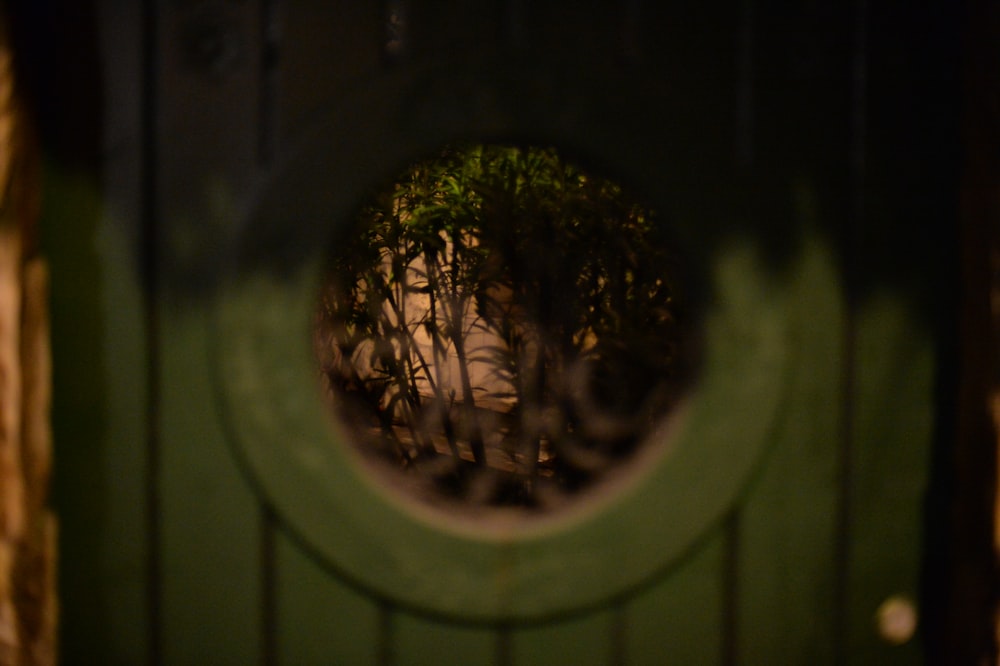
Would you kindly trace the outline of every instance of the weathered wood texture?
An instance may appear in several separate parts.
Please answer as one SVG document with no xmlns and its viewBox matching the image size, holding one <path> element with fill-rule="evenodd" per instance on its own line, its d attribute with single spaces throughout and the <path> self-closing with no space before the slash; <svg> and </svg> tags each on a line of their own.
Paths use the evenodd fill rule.
<svg viewBox="0 0 1000 666">
<path fill-rule="evenodd" d="M 50 375 L 47 266 L 37 255 L 35 228 L 38 217 L 40 186 L 36 148 L 18 93 L 5 25 L 0 19 L 0 665 L 54 664 L 56 660 L 56 520 L 47 507 L 52 449 L 49 421 Z"/>
</svg>

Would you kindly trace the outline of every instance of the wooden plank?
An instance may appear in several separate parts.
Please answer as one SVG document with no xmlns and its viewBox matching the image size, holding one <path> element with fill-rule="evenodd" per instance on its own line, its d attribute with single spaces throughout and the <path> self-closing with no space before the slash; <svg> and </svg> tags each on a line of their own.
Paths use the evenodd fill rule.
<svg viewBox="0 0 1000 666">
<path fill-rule="evenodd" d="M 837 662 L 839 561 L 840 451 L 844 437 L 844 386 L 848 316 L 835 245 L 848 214 L 846 191 L 852 126 L 851 52 L 853 4 L 813 3 L 787 11 L 744 1 L 744 109 L 742 161 L 756 182 L 756 225 L 771 247 L 789 239 L 779 228 L 789 221 L 794 240 L 784 245 L 782 268 L 775 278 L 794 286 L 788 347 L 792 354 L 781 418 L 775 425 L 773 446 L 741 506 L 736 567 L 734 647 L 734 662 L 752 664 L 789 663 L 831 664 Z"/>
<path fill-rule="evenodd" d="M 100 257 L 101 330 L 104 350 L 101 356 L 105 381 L 105 426 L 100 456 L 105 487 L 102 513 L 105 521 L 100 549 L 105 577 L 102 587 L 107 595 L 108 647 L 121 663 L 136 663 L 145 659 L 148 639 L 146 570 L 148 558 L 147 545 L 146 467 L 148 352 L 146 345 L 147 323 L 144 318 L 144 295 L 139 278 L 139 262 L 136 256 L 138 220 L 137 203 L 129 192 L 135 182 L 125 174 L 137 168 L 134 160 L 126 159 L 108 166 L 105 202 L 107 213 L 102 217 L 96 241 Z M 81 274 L 74 274 L 72 279 L 81 281 Z M 63 531 L 71 520 L 62 523 Z"/>
<path fill-rule="evenodd" d="M 841 387 L 844 303 L 830 258 L 823 253 L 815 236 L 798 266 L 785 279 L 796 285 L 789 345 L 795 350 L 781 420 L 775 430 L 773 447 L 740 508 L 736 597 L 737 614 L 736 653 L 740 664 L 802 663 L 829 664 L 833 660 L 836 570 L 834 538 L 838 492 L 838 446 L 841 436 Z M 815 218 L 814 201 L 800 200 L 800 213 L 805 218 Z"/>
<path fill-rule="evenodd" d="M 254 663 L 258 660 L 260 639 L 259 613 L 258 504 L 236 467 L 218 417 L 209 370 L 212 361 L 208 347 L 209 326 L 206 313 L 190 308 L 185 311 L 164 308 L 161 330 L 160 439 L 161 572 L 160 577 L 162 601 L 161 652 L 163 663 Z"/>
<path fill-rule="evenodd" d="M 221 420 L 213 381 L 211 285 L 220 268 L 219 253 L 232 236 L 239 202 L 245 198 L 258 173 L 260 153 L 259 120 L 262 5 L 260 1 L 240 3 L 160 3 L 156 13 L 157 53 L 155 165 L 155 299 L 156 437 L 153 452 L 156 555 L 152 609 L 154 659 L 167 663 L 257 663 L 262 653 L 259 521 L 258 503 L 236 465 Z"/>
<path fill-rule="evenodd" d="M 357 2 L 350 0 L 336 0 L 318 3 L 311 0 L 282 0 L 278 3 L 277 32 L 279 36 L 277 59 L 280 69 L 277 73 L 276 99 L 278 135 L 282 138 L 292 138 L 303 123 L 315 121 L 317 113 L 341 99 L 344 91 L 354 87 L 376 73 L 381 65 L 386 38 L 385 11 L 388 2 Z"/>
<path fill-rule="evenodd" d="M 623 663 L 636 666 L 660 666 L 676 664 L 718 664 L 722 662 L 725 636 L 724 569 L 726 558 L 726 533 L 720 525 L 686 557 L 655 584 L 628 603 L 626 610 L 626 631 Z"/>
<path fill-rule="evenodd" d="M 276 622 L 277 664 L 308 666 L 312 664 L 377 664 L 381 624 L 379 604 L 362 593 L 348 586 L 304 553 L 297 542 L 280 532 L 276 536 L 275 560 L 276 568 Z"/>
<path fill-rule="evenodd" d="M 879 637 L 877 618 L 880 605 L 890 597 L 902 596 L 914 602 L 919 598 L 922 521 L 921 501 L 926 487 L 930 442 L 933 422 L 934 360 L 932 342 L 927 332 L 911 316 L 901 298 L 882 293 L 863 304 L 857 319 L 854 449 L 852 472 L 853 484 L 849 570 L 847 658 L 853 663 L 890 664 L 917 663 L 920 655 L 919 641 L 912 640 L 898 646 Z"/>
<path fill-rule="evenodd" d="M 261 68 L 261 0 L 238 3 L 167 3 L 155 18 L 158 49 L 155 91 L 155 136 L 153 142 L 154 169 L 155 245 L 156 289 L 176 302 L 180 299 L 202 299 L 209 295 L 223 263 L 221 255 L 233 240 L 241 217 L 259 181 L 263 164 L 260 109 L 262 91 Z"/>
<path fill-rule="evenodd" d="M 126 0 L 105 0 L 99 4 L 102 60 L 105 66 L 106 94 L 104 129 L 105 154 L 101 176 L 102 218 L 94 239 L 101 258 L 102 327 L 105 335 L 107 426 L 103 455 L 104 475 L 107 481 L 104 535 L 101 551 L 107 573 L 103 587 L 107 596 L 107 648 L 112 656 L 108 662 L 137 663 L 145 660 L 149 654 L 148 519 L 146 466 L 148 425 L 148 367 L 146 295 L 141 282 L 142 174 L 143 135 L 140 91 L 144 77 L 142 51 L 142 7 Z"/>
<path fill-rule="evenodd" d="M 498 650 L 498 637 L 496 632 L 487 628 L 461 625 L 446 621 L 430 619 L 401 611 L 392 615 L 389 621 L 389 647 L 383 657 L 394 666 L 435 666 L 441 664 L 461 664 L 471 666 L 493 664 Z"/>
<path fill-rule="evenodd" d="M 110 213 L 124 202 L 112 193 L 102 202 L 94 177 L 51 166 L 46 175 L 46 206 L 43 220 L 45 244 L 52 265 L 53 370 L 54 374 L 53 419 L 55 454 L 54 494 L 60 517 L 61 650 L 103 663 L 141 663 L 145 657 L 145 491 L 141 472 L 145 464 L 145 375 L 144 324 L 135 263 L 128 244 L 131 219 Z"/>
<path fill-rule="evenodd" d="M 511 664 L 578 664 L 582 666 L 616 663 L 618 645 L 616 633 L 620 628 L 620 610 L 615 607 L 589 614 L 581 618 L 533 627 L 514 630 L 512 636 Z"/>
</svg>

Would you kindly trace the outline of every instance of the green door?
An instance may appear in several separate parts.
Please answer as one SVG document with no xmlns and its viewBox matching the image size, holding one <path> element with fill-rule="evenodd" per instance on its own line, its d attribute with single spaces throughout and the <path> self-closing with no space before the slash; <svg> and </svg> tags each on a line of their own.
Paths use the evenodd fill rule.
<svg viewBox="0 0 1000 666">
<path fill-rule="evenodd" d="M 887 30 L 888 17 L 835 3 L 813 3 L 788 14 L 756 2 L 489 3 L 221 1 L 150 3 L 142 12 L 101 3 L 107 134 L 113 139 L 97 181 L 54 166 L 50 190 L 70 205 L 49 209 L 52 229 L 74 214 L 93 224 L 94 254 L 78 257 L 52 233 L 57 326 L 84 300 L 102 315 L 79 339 L 57 328 L 56 351 L 64 387 L 82 386 L 84 372 L 104 378 L 89 396 L 68 387 L 57 401 L 57 425 L 86 411 L 85 452 L 66 454 L 80 473 L 62 476 L 64 538 L 64 656 L 68 662 L 195 664 L 918 664 L 923 513 L 934 427 L 937 294 L 944 273 L 947 188 L 932 155 L 899 152 L 922 132 L 913 107 L 936 83 L 898 78 L 906 57 L 921 57 L 910 33 Z M 700 364 L 683 401 L 634 460 L 626 479 L 578 506 L 536 520 L 451 518 L 408 501 L 357 464 L 319 391 L 311 328 L 325 250 L 368 190 L 412 161 L 453 141 L 518 140 L 558 146 L 647 196 L 678 243 L 697 285 Z M 97 357 L 74 353 L 85 342 L 98 349 Z"/>
</svg>

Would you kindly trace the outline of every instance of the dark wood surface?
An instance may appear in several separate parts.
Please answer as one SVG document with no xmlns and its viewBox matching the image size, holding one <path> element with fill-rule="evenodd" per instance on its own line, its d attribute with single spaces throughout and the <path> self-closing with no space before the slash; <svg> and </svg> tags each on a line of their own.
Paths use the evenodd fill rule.
<svg viewBox="0 0 1000 666">
<path fill-rule="evenodd" d="M 69 663 L 499 663 L 918 663 L 924 654 L 946 664 L 960 644 L 978 655 L 993 649 L 981 612 L 989 604 L 992 570 L 982 554 L 990 462 L 973 442 L 991 433 L 981 414 L 962 415 L 991 377 L 962 380 L 982 357 L 956 359 L 963 335 L 981 336 L 983 293 L 966 310 L 971 330 L 953 331 L 957 284 L 958 12 L 944 1 L 916 10 L 902 4 L 816 2 L 791 12 L 763 2 L 571 4 L 551 13 L 514 0 L 447 12 L 432 2 L 407 1 L 413 28 L 407 50 L 385 54 L 381 2 L 227 1 L 128 2 L 94 2 L 80 32 L 40 60 L 41 71 L 86 71 L 98 96 L 80 93 L 81 115 L 64 103 L 45 101 L 45 112 L 102 138 L 97 157 L 80 165 L 52 124 L 46 240 L 53 261 L 56 391 L 57 496 L 62 519 L 63 651 Z M 637 77 L 655 108 L 667 108 L 690 191 L 704 186 L 703 211 L 725 211 L 761 248 L 768 279 L 779 279 L 795 317 L 788 329 L 789 372 L 769 451 L 726 512 L 664 572 L 596 607 L 544 622 L 468 622 L 409 606 L 347 575 L 293 528 L 297 520 L 273 509 L 236 463 L 213 369 L 217 340 L 211 291 L 238 212 L 253 209 L 256 195 L 305 129 L 376 80 L 405 74 L 423 62 L 461 60 L 460 90 L 477 92 L 474 58 L 500 54 L 526 61 L 551 60 L 567 71 L 657 72 L 657 78 Z M 874 618 L 880 603 L 894 594 L 922 601 L 926 629 L 900 648 L 880 640 Z M 428 96 L 448 103 L 413 107 L 414 126 L 436 132 L 448 122 L 427 109 L 476 114 L 483 110 L 439 80 Z M 664 147 L 635 139 L 610 160 L 642 184 L 642 155 Z M 966 195 L 965 220 L 996 219 L 985 203 L 994 184 Z M 973 285 L 983 279 L 982 237 L 965 242 Z M 68 30 L 50 16 L 23 11 L 33 29 Z M 703 183 L 731 182 L 734 205 Z M 959 380 L 972 388 L 955 407 L 954 388 Z M 661 118 L 649 110 L 634 116 L 646 124 Z M 987 222 L 967 222 L 963 228 L 977 234 Z M 560 135 L 560 122 L 539 130 Z M 68 44 L 85 44 L 77 60 Z"/>
</svg>

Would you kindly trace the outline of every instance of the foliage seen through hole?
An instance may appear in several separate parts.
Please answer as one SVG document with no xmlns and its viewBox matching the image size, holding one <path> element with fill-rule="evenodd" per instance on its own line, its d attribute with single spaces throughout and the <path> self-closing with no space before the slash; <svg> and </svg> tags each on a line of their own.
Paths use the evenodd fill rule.
<svg viewBox="0 0 1000 666">
<path fill-rule="evenodd" d="M 362 452 L 404 472 L 427 501 L 446 499 L 476 505 L 551 508 L 595 483 L 631 454 L 678 397 L 681 334 L 674 254 L 654 213 L 628 197 L 618 184 L 593 176 L 562 160 L 554 149 L 497 145 L 446 147 L 437 156 L 414 165 L 362 208 L 356 224 L 334 244 L 319 310 L 316 343 L 332 406 L 350 429 Z"/>
</svg>

